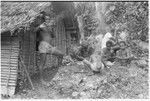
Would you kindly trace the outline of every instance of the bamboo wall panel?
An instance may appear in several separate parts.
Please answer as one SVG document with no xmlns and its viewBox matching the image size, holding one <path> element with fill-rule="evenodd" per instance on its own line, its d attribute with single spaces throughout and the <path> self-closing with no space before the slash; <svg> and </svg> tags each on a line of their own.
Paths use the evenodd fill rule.
<svg viewBox="0 0 150 101">
<path fill-rule="evenodd" d="M 36 47 L 35 40 L 36 40 L 35 33 L 34 33 L 32 28 L 28 30 L 24 30 L 22 34 L 21 47 L 21 55 L 23 58 L 23 62 L 24 60 L 25 65 L 30 73 L 31 74 L 35 72 L 37 67 L 36 66 L 36 61 L 35 63 L 36 59 L 36 55 L 35 54 L 36 49 L 35 45 Z"/>
<path fill-rule="evenodd" d="M 25 67 L 26 65 L 28 69 L 28 65 L 29 61 L 28 62 L 29 58 L 29 54 L 30 50 L 29 52 L 30 48 L 29 45 L 30 47 L 30 41 L 29 43 L 30 39 L 30 35 L 29 31 L 25 30 L 24 29 L 22 34 L 21 32 L 22 36 L 21 39 L 22 37 L 21 42 L 21 49 L 20 54 L 22 57 L 25 64 Z"/>
<path fill-rule="evenodd" d="M 58 47 L 56 48 L 65 54 L 66 54 L 66 34 L 63 22 L 60 20 L 59 19 L 56 23 L 56 27 L 54 29 L 55 38 L 53 40 L 51 44 L 55 47 Z M 47 56 L 46 68 L 47 67 L 57 66 L 58 64 L 58 59 L 54 56 L 51 55 Z"/>
<path fill-rule="evenodd" d="M 35 72 L 37 67 L 36 66 L 36 57 L 35 53 L 36 49 L 36 42 L 35 44 L 36 40 L 35 34 L 37 33 L 33 32 L 32 28 L 30 31 L 30 52 L 29 56 L 30 54 L 29 63 L 29 69 L 30 67 L 29 71 L 32 73 Z"/>
<path fill-rule="evenodd" d="M 9 34 L 9 36 L 4 35 L 4 37 L 2 34 L 1 39 L 1 91 L 2 95 L 7 95 L 12 96 L 15 92 L 16 83 L 17 79 L 18 69 L 18 64 L 19 48 L 19 41 L 17 35 L 16 37 L 12 36 L 12 38 Z"/>
</svg>

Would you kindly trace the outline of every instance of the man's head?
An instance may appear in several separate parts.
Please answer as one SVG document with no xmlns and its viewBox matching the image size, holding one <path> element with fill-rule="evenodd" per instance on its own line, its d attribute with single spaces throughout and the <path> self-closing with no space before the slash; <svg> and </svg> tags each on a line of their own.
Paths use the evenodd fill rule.
<svg viewBox="0 0 150 101">
<path fill-rule="evenodd" d="M 52 31 L 46 23 L 42 23 L 39 27 L 38 29 L 40 29 L 40 32 L 47 33 L 49 33 L 53 39 L 55 37 L 53 32 Z"/>
<path fill-rule="evenodd" d="M 106 47 L 112 48 L 110 47 L 113 47 L 116 43 L 116 39 L 115 41 L 114 37 L 110 37 L 108 41 L 106 43 Z"/>
<path fill-rule="evenodd" d="M 109 48 L 110 48 L 114 45 L 112 41 L 111 42 L 110 40 L 106 42 L 106 47 Z"/>
<path fill-rule="evenodd" d="M 44 22 L 45 22 L 45 15 L 42 13 L 40 13 L 37 17 L 35 23 L 36 28 L 38 26 Z"/>
<path fill-rule="evenodd" d="M 122 31 L 123 30 L 120 29 L 116 30 L 116 34 L 119 35 Z"/>
<path fill-rule="evenodd" d="M 126 45 L 125 41 L 120 41 L 119 44 L 122 49 L 123 49 L 127 46 Z"/>
</svg>

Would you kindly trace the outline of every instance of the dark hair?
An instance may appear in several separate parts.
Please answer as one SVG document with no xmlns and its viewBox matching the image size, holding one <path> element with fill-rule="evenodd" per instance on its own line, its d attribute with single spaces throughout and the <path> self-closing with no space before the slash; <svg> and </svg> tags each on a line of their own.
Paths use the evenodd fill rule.
<svg viewBox="0 0 150 101">
<path fill-rule="evenodd" d="M 122 43 L 123 43 L 125 47 L 127 45 L 125 41 L 120 41 L 119 43 L 120 47 Z"/>
<path fill-rule="evenodd" d="M 106 44 L 107 47 L 112 47 L 113 46 L 113 42 L 111 41 L 107 41 Z"/>
<path fill-rule="evenodd" d="M 46 13 L 43 11 L 41 11 L 40 14 L 39 18 L 40 17 L 43 23 L 44 21 L 45 23 L 46 18 L 45 20 Z"/>
<path fill-rule="evenodd" d="M 40 14 L 45 15 L 46 15 L 46 12 L 45 11 L 41 11 Z"/>
<path fill-rule="evenodd" d="M 119 32 L 123 32 L 121 31 L 123 30 L 120 29 L 116 30 L 117 35 Z"/>
</svg>

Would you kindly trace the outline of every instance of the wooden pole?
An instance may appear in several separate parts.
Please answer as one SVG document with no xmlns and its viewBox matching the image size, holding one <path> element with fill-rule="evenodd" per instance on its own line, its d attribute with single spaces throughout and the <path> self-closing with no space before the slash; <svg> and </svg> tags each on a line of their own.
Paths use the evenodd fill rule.
<svg viewBox="0 0 150 101">
<path fill-rule="evenodd" d="M 23 61 L 22 60 L 21 55 L 20 57 L 20 61 L 24 69 L 28 79 L 30 83 L 33 90 L 35 89 L 33 85 L 32 81 L 27 70 L 26 66 L 25 66 Z"/>
</svg>

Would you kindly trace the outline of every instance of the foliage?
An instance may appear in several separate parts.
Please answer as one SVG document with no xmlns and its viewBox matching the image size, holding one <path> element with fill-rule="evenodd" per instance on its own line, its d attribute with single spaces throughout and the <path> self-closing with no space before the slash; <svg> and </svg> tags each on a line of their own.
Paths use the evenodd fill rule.
<svg viewBox="0 0 150 101">
<path fill-rule="evenodd" d="M 76 7 L 77 14 L 78 16 L 82 16 L 83 18 L 83 23 L 85 34 L 85 36 L 90 37 L 88 36 L 92 34 L 92 31 L 96 30 L 96 28 L 97 28 L 99 24 L 98 20 L 95 15 L 96 15 L 96 14 L 95 10 L 96 12 L 95 3 L 93 2 L 81 2 L 83 3 L 78 3 Z"/>
<path fill-rule="evenodd" d="M 149 39 L 148 38 L 148 2 L 109 2 L 103 12 L 104 12 L 104 18 L 106 26 L 110 27 L 111 30 L 114 30 L 114 34 L 117 31 L 126 31 L 127 33 L 127 40 L 126 40 L 128 45 L 131 46 L 133 53 L 135 53 L 137 57 L 142 56 L 141 52 L 145 52 L 145 50 L 142 50 L 138 45 L 134 46 L 132 45 L 134 44 L 133 40 L 137 40 L 145 42 L 148 42 Z M 96 30 L 98 27 L 102 27 L 104 26 L 99 26 L 100 23 L 96 17 L 96 7 L 95 3 L 91 2 L 82 2 L 84 3 L 79 3 L 77 6 L 77 11 L 78 15 L 82 15 L 84 24 L 84 27 L 85 37 L 89 37 L 91 34 L 100 33 Z M 103 5 L 99 5 L 100 9 L 101 7 Z M 99 13 L 101 12 L 99 9 Z"/>
<path fill-rule="evenodd" d="M 115 29 L 115 30 L 119 29 L 124 30 L 124 29 L 128 30 L 129 34 L 130 40 L 136 39 L 140 39 L 140 40 L 144 41 L 148 40 L 148 2 L 115 2 L 110 5 L 108 5 L 108 8 L 112 8 L 113 5 L 114 9 L 108 9 L 108 12 L 106 14 L 106 18 L 105 20 L 107 24 L 113 26 L 111 27 Z"/>
</svg>

